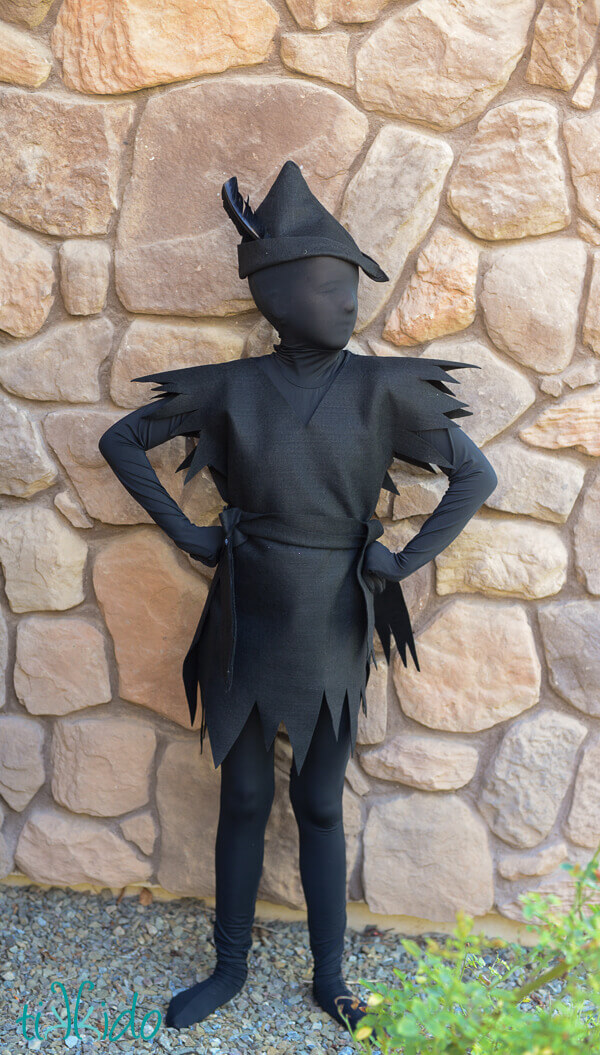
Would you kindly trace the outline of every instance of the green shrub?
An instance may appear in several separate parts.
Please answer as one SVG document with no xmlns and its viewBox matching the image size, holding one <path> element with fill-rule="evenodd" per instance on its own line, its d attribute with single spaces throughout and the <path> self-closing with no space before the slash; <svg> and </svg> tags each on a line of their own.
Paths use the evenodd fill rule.
<svg viewBox="0 0 600 1055">
<path fill-rule="evenodd" d="M 600 1026 L 598 1015 L 600 980 L 600 904 L 593 904 L 600 890 L 599 848 L 587 866 L 564 864 L 575 880 L 573 906 L 566 911 L 558 897 L 529 893 L 519 896 L 528 930 L 537 933 L 537 943 L 532 948 L 472 933 L 473 919 L 464 913 L 457 913 L 454 931 L 442 944 L 428 935 L 424 950 L 414 941 L 403 939 L 402 944 L 415 961 L 410 977 L 405 970 L 393 968 L 399 983 L 392 985 L 359 980 L 371 993 L 368 999 L 370 1010 L 352 1034 L 360 1052 L 411 1055 L 580 1055 L 581 1051 L 600 1054 Z M 543 1001 L 538 992 L 549 985 Z"/>
</svg>

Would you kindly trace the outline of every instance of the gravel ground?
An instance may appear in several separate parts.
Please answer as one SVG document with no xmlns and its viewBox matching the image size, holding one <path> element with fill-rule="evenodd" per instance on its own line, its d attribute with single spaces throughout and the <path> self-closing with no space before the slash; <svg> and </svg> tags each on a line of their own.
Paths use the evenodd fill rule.
<svg viewBox="0 0 600 1055">
<path fill-rule="evenodd" d="M 349 1033 L 318 1007 L 311 994 L 312 963 L 305 921 L 256 921 L 247 982 L 241 993 L 202 1022 L 179 1032 L 162 1024 L 170 996 L 209 975 L 215 962 L 212 934 L 214 910 L 198 899 L 185 898 L 142 904 L 139 896 L 119 899 L 108 890 L 97 895 L 55 888 L 44 890 L 34 886 L 0 887 L 0 1055 L 12 1055 L 22 1051 L 94 1053 L 108 1055 L 149 1051 L 230 1055 L 321 1055 L 352 1055 L 357 1050 Z M 394 982 L 393 966 L 410 969 L 412 962 L 395 931 L 381 932 L 370 926 L 359 932 L 347 927 L 343 970 L 348 985 L 364 998 L 370 991 L 356 983 L 359 977 Z M 88 982 L 81 995 L 78 1039 L 53 1016 L 52 1007 L 64 1018 L 67 1006 L 59 985 L 63 984 L 72 1016 L 81 983 Z M 546 993 L 535 993 L 531 1011 L 555 997 L 563 984 L 555 981 Z M 122 1031 L 128 1025 L 121 1039 L 109 1040 L 107 1034 Z M 26 1004 L 28 1016 L 26 1039 L 22 1021 Z M 98 1034 L 81 1023 L 89 1009 L 88 1026 L 95 1026 Z M 39 1012 L 39 1040 L 35 1035 L 35 1015 Z M 129 1025 L 133 1005 L 135 1040 Z M 144 1037 L 140 1028 L 145 1015 Z M 53 1024 L 56 1030 L 43 1036 Z"/>
</svg>

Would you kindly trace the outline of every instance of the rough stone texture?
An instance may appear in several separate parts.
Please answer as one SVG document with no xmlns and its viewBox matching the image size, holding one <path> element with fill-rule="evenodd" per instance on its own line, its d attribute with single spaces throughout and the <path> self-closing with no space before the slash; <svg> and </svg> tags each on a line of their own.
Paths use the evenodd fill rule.
<svg viewBox="0 0 600 1055">
<path fill-rule="evenodd" d="M 20 812 L 26 807 L 45 781 L 45 769 L 43 757 L 44 731 L 44 723 L 19 715 L 11 714 L 0 717 L 0 794 L 12 809 Z"/>
<path fill-rule="evenodd" d="M 600 255 L 597 251 L 592 254 L 593 263 L 591 280 L 586 307 L 583 326 L 583 340 L 586 345 L 593 349 L 596 355 L 600 356 Z"/>
<path fill-rule="evenodd" d="M 215 896 L 214 848 L 218 819 L 220 774 L 214 767 L 206 744 L 201 755 L 198 737 L 185 740 L 171 740 L 167 745 L 157 769 L 156 800 L 162 836 L 157 874 L 158 882 L 168 891 L 184 896 Z"/>
<path fill-rule="evenodd" d="M 46 451 L 38 424 L 32 420 L 23 408 L 5 397 L 0 396 L 0 493 L 27 498 L 51 486 L 57 478 L 57 468 Z M 2 365 L 0 358 L 0 374 Z"/>
<path fill-rule="evenodd" d="M 577 773 L 571 809 L 565 827 L 565 833 L 575 844 L 596 850 L 600 839 L 600 737 L 596 734 L 585 746 Z"/>
<path fill-rule="evenodd" d="M 460 909 L 474 916 L 485 915 L 493 905 L 492 861 L 485 826 L 464 801 L 451 794 L 432 795 L 418 790 L 407 797 L 395 796 L 376 803 L 370 810 L 364 834 L 365 862 L 363 872 L 366 902 L 371 911 L 386 914 L 404 914 L 435 921 L 454 922 L 456 911 Z"/>
<path fill-rule="evenodd" d="M 111 352 L 113 325 L 107 317 L 98 319 L 63 323 L 24 343 L 10 345 L 2 350 L 0 361 L 0 383 L 10 392 L 25 399 L 73 402 L 97 402 L 101 395 L 98 377 L 99 367 Z"/>
<path fill-rule="evenodd" d="M 287 5 L 298 24 L 304 28 L 319 30 L 329 25 L 331 21 L 345 23 L 366 22 L 374 20 L 387 5 L 390 0 L 286 0 Z"/>
<path fill-rule="evenodd" d="M 46 81 L 52 69 L 52 54 L 44 43 L 21 31 L 5 24 L 0 24 L 0 81 L 36 88 Z"/>
<path fill-rule="evenodd" d="M 580 237 L 593 246 L 600 246 L 600 230 L 588 221 L 579 217 L 576 224 L 577 232 L 580 236 Z"/>
<path fill-rule="evenodd" d="M 518 847 L 533 847 L 547 837 L 554 825 L 563 799 L 571 782 L 576 755 L 587 733 L 586 726 L 576 719 L 556 711 L 545 709 L 512 726 L 506 734 L 487 775 L 477 803 L 492 830 L 505 841 Z"/>
<path fill-rule="evenodd" d="M 113 639 L 119 674 L 119 694 L 124 699 L 141 704 L 189 729 L 189 713 L 182 679 L 181 666 L 197 625 L 207 594 L 207 584 L 199 575 L 182 567 L 171 544 L 159 531 L 146 528 L 133 532 L 106 545 L 96 558 L 93 570 L 93 584 L 103 616 Z M 200 725 L 200 705 L 195 722 Z M 136 585 L 135 592 L 130 588 L 133 581 Z"/>
<path fill-rule="evenodd" d="M 361 752 L 361 764 L 367 773 L 382 780 L 390 780 L 428 791 L 457 789 L 467 784 L 475 775 L 479 756 L 477 748 L 459 740 L 408 733 L 400 733 L 388 740 L 382 746 Z"/>
<path fill-rule="evenodd" d="M 20 834 L 14 859 L 21 871 L 36 882 L 48 884 L 72 885 L 86 883 L 119 889 L 129 884 L 149 881 L 152 874 L 152 864 L 138 855 L 126 841 L 110 830 L 104 822 L 89 818 L 78 817 L 50 807 L 40 807 L 30 814 Z"/>
<path fill-rule="evenodd" d="M 39 231 L 66 236 L 105 233 L 118 201 L 118 187 L 122 148 L 134 115 L 134 104 L 122 102 L 81 101 L 53 92 L 30 93 L 14 88 L 0 89 L 0 210 L 14 219 Z"/>
<path fill-rule="evenodd" d="M 551 895 L 558 898 L 561 911 L 565 912 L 573 907 L 575 892 L 575 879 L 562 869 L 549 875 L 539 883 L 534 886 L 528 885 L 526 889 L 544 897 Z M 516 899 L 500 900 L 497 905 L 498 910 L 503 916 L 521 922 L 525 922 L 522 905 L 517 895 Z M 596 905 L 600 903 L 600 893 L 588 888 L 587 897 L 590 903 Z M 577 862 L 582 866 L 586 864 L 590 856 L 588 852 L 584 859 Z M 573 853 L 571 852 L 569 860 L 573 860 Z"/>
<path fill-rule="evenodd" d="M 348 50 L 350 39 L 348 33 L 339 32 L 335 33 L 323 34 L 316 37 L 301 33 L 283 33 L 281 39 L 281 58 L 285 66 L 305 74 L 349 87 L 354 84 L 354 69 L 349 57 Z"/>
<path fill-rule="evenodd" d="M 528 28 L 535 9 L 535 0 L 505 0 L 491 5 L 487 0 L 419 0 L 413 4 L 392 14 L 370 36 L 358 51 L 356 65 L 358 95 L 367 110 L 376 109 L 392 116 L 421 122 L 439 129 L 455 128 L 479 115 L 506 84 L 525 48 Z"/>
<path fill-rule="evenodd" d="M 548 845 L 533 853 L 518 853 L 506 854 L 499 859 L 498 866 L 498 872 L 503 878 L 512 881 L 530 877 L 535 877 L 549 874 L 559 867 L 561 863 L 567 859 L 568 853 L 567 845 L 560 841 Z"/>
<path fill-rule="evenodd" d="M 368 133 L 368 118 L 332 89 L 287 77 L 239 75 L 172 90 L 149 99 L 138 128 L 132 176 L 126 191 L 120 218 L 115 259 L 117 292 L 129 311 L 193 316 L 226 315 L 253 307 L 246 280 L 240 280 L 237 271 L 238 234 L 223 209 L 219 191 L 221 183 L 235 171 L 241 192 L 251 193 L 254 205 L 261 201 L 285 161 L 291 157 L 302 166 L 310 188 L 329 210 L 336 209 L 350 169 Z M 210 144 L 210 167 L 198 166 L 198 144 Z M 248 114 L 252 114 L 252 133 L 249 141 Z M 234 143 L 239 144 L 239 155 L 231 152 Z"/>
<path fill-rule="evenodd" d="M 0 670 L 6 670 L 8 662 L 8 628 L 2 611 L 0 611 Z M 0 677 L 0 707 L 4 707 L 6 702 L 5 683 L 5 679 Z"/>
<path fill-rule="evenodd" d="M 398 346 L 412 346 L 448 334 L 454 333 L 468 327 L 474 320 L 476 307 L 475 294 L 479 255 L 478 245 L 447 228 L 438 226 L 418 258 L 415 269 L 396 308 L 388 315 L 382 335 Z"/>
<path fill-rule="evenodd" d="M 33 27 L 37 26 L 44 20 L 55 0 L 0 0 L 0 17 L 9 21 Z"/>
<path fill-rule="evenodd" d="M 54 498 L 54 505 L 73 526 L 79 528 L 92 528 L 94 524 L 93 520 L 86 514 L 78 499 L 71 491 L 66 490 L 56 494 Z"/>
<path fill-rule="evenodd" d="M 436 582 L 437 592 L 441 595 L 454 592 L 482 592 L 490 596 L 516 596 L 530 599 L 558 593 L 567 579 L 568 551 L 558 531 L 550 525 L 530 523 L 526 518 L 506 519 L 488 518 L 476 514 L 456 540 L 441 554 L 435 558 L 437 575 Z"/>
<path fill-rule="evenodd" d="M 600 16 L 600 0 L 545 0 L 536 20 L 530 59 L 526 73 L 527 80 L 531 83 L 564 90 L 572 88 L 591 54 Z"/>
<path fill-rule="evenodd" d="M 400 492 L 398 495 L 394 495 L 392 505 L 392 517 L 395 521 L 414 516 L 430 514 L 436 508 L 447 489 L 448 483 L 447 478 L 442 475 L 433 478 L 429 475 L 412 473 L 408 469 L 404 471 L 395 471 L 392 476 Z"/>
<path fill-rule="evenodd" d="M 589 593 L 600 595 L 600 563 L 598 559 L 598 551 L 600 547 L 600 474 L 596 472 L 585 493 L 574 531 L 575 553 L 575 562 L 578 576 L 584 583 Z"/>
<path fill-rule="evenodd" d="M 75 315 L 91 315 L 102 311 L 106 304 L 111 256 L 109 247 L 101 242 L 79 240 L 64 242 L 59 251 L 60 267 L 60 284 L 63 300 L 68 313 Z"/>
<path fill-rule="evenodd" d="M 580 711 L 600 718 L 600 603 L 583 599 L 567 601 L 559 601 L 539 606 L 538 614 L 539 622 L 547 663 L 550 683 L 557 693 Z"/>
<path fill-rule="evenodd" d="M 261 63 L 267 57 L 278 22 L 278 16 L 267 0 L 221 0 L 216 4 L 210 0 L 156 0 L 151 4 L 140 4 L 133 0 L 94 0 L 94 10 L 91 18 L 87 0 L 63 0 L 52 36 L 53 49 L 62 66 L 63 79 L 68 87 L 84 92 L 113 94 L 212 73 L 220 73 L 232 67 Z"/>
<path fill-rule="evenodd" d="M 486 254 L 488 265 L 484 271 L 481 301 L 487 330 L 496 345 L 523 365 L 544 373 L 558 373 L 568 365 L 575 350 L 579 305 L 582 293 L 587 257 L 585 246 L 578 239 L 556 238 L 494 250 Z"/>
<path fill-rule="evenodd" d="M 542 101 L 521 99 L 494 108 L 483 117 L 472 140 L 460 156 L 449 185 L 448 203 L 464 225 L 480 238 L 487 239 L 521 238 L 527 235 L 545 234 L 567 227 L 571 218 L 566 188 L 564 170 L 558 147 L 558 114 L 555 106 Z"/>
<path fill-rule="evenodd" d="M 593 360 L 587 354 L 584 358 L 580 358 L 573 362 L 561 376 L 562 381 L 572 389 L 593 384 L 600 381 L 600 362 Z"/>
<path fill-rule="evenodd" d="M 6 595 L 12 611 L 18 613 L 39 610 L 64 610 L 80 604 L 84 600 L 83 572 L 88 550 L 87 545 L 76 531 L 66 524 L 61 516 L 52 510 L 38 506 L 30 508 L 12 506 L 0 512 L 0 562 L 3 566 Z"/>
<path fill-rule="evenodd" d="M 359 796 L 363 796 L 369 792 L 371 785 L 363 771 L 361 769 L 358 762 L 357 757 L 349 759 L 345 775 L 346 780 L 354 792 Z"/>
<path fill-rule="evenodd" d="M 54 301 L 53 292 L 54 274 L 52 253 L 28 235 L 14 228 L 0 218 L 0 329 L 16 337 L 29 337 L 36 333 L 44 324 Z M 0 156 L 0 171 L 4 161 Z M 2 104 L 0 98 L 0 126 Z"/>
<path fill-rule="evenodd" d="M 531 425 L 519 431 L 519 436 L 528 443 L 537 446 L 552 449 L 572 447 L 585 454 L 596 456 L 600 455 L 600 384 L 567 396 L 560 403 L 551 406 L 542 411 Z"/>
<path fill-rule="evenodd" d="M 421 669 L 420 674 L 411 665 L 405 670 L 399 657 L 395 659 L 393 669 L 394 680 L 402 711 L 421 724 L 435 729 L 463 732 L 473 732 L 488 728 L 517 715 L 535 705 L 540 697 L 541 667 L 525 609 L 519 604 L 507 604 L 500 608 L 491 601 L 476 601 L 459 598 L 440 610 L 431 624 L 418 636 L 417 647 Z"/>
<path fill-rule="evenodd" d="M 156 747 L 156 734 L 153 726 L 136 718 L 85 717 L 64 718 L 54 725 L 51 747 L 52 776 L 51 787 L 54 800 L 74 812 L 90 814 L 94 816 L 115 816 L 146 805 L 150 797 L 150 775 Z"/>
<path fill-rule="evenodd" d="M 600 136 L 600 113 L 596 112 L 589 115 L 568 119 L 563 124 L 563 131 L 571 167 L 571 173 L 576 192 L 579 209 L 587 219 L 600 227 L 600 154 L 598 150 L 598 143 Z"/>
<path fill-rule="evenodd" d="M 152 814 L 148 811 L 127 818 L 120 822 L 120 827 L 126 839 L 135 843 L 142 852 L 147 855 L 152 855 L 158 833 L 158 827 Z"/>
<path fill-rule="evenodd" d="M 19 701 L 33 714 L 64 715 L 82 708 L 108 702 L 111 698 L 110 678 L 103 636 L 97 628 L 85 619 L 74 617 L 70 618 L 31 616 L 20 620 L 17 628 L 16 655 L 14 670 L 14 686 Z"/>
<path fill-rule="evenodd" d="M 131 378 L 164 370 L 186 368 L 191 366 L 237 359 L 242 356 L 251 321 L 243 317 L 229 320 L 201 320 L 194 322 L 175 320 L 134 319 L 128 328 L 113 359 L 111 372 L 110 395 L 115 404 L 128 408 L 136 408 L 150 401 L 151 391 L 147 383 L 132 383 Z"/>
<path fill-rule="evenodd" d="M 47 414 L 44 420 L 44 434 L 66 470 L 88 514 L 106 523 L 119 524 L 153 523 L 152 519 L 122 486 L 99 451 L 98 442 L 104 431 L 115 421 L 120 419 L 125 415 L 107 411 L 83 412 L 77 409 L 61 409 Z M 185 455 L 185 439 L 178 438 L 149 453 L 149 459 L 161 481 L 175 500 L 179 501 L 183 485 L 182 474 L 174 472 Z"/>
<path fill-rule="evenodd" d="M 385 739 L 387 724 L 387 716 L 388 668 L 383 653 L 376 652 L 377 669 L 372 664 L 366 692 L 367 706 L 367 717 L 361 708 L 359 712 L 357 731 L 357 743 L 362 744 L 379 743 Z"/>
<path fill-rule="evenodd" d="M 378 132 L 360 168 L 347 187 L 339 219 L 360 247 L 377 261 L 389 277 L 389 283 L 376 283 L 360 272 L 358 295 L 358 316 L 355 330 L 360 331 L 374 318 L 388 299 L 410 253 L 426 234 L 437 212 L 443 183 L 453 160 L 453 152 L 448 144 L 431 136 L 406 130 L 389 122 Z"/>
<path fill-rule="evenodd" d="M 583 76 L 577 88 L 571 98 L 571 104 L 579 109 L 589 109 L 592 105 L 594 100 L 598 71 L 597 63 L 592 63 Z"/>
<path fill-rule="evenodd" d="M 503 431 L 516 420 L 535 402 L 536 390 L 523 373 L 480 341 L 464 337 L 441 340 L 429 344 L 423 354 L 423 358 L 442 358 L 473 364 L 481 368 L 476 370 L 460 370 L 454 375 L 460 383 L 452 388 L 460 400 L 467 403 L 473 415 L 459 420 L 460 426 L 479 447 Z"/>
<path fill-rule="evenodd" d="M 506 438 L 485 447 L 485 454 L 495 470 L 499 483 L 485 504 L 491 508 L 506 512 L 528 515 L 544 521 L 562 523 L 566 521 L 583 486 L 585 469 L 578 461 L 567 456 L 558 459 L 549 453 L 532 450 L 516 439 Z"/>
</svg>

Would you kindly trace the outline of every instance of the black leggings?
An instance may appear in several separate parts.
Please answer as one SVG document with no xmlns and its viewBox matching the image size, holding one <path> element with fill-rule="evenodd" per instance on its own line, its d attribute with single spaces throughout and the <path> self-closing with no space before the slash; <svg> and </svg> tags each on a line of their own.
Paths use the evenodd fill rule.
<svg viewBox="0 0 600 1055">
<path fill-rule="evenodd" d="M 342 808 L 342 798 L 345 772 L 350 754 L 350 724 L 347 698 L 342 713 L 337 742 L 327 703 L 323 704 L 300 775 L 293 759 L 290 773 L 289 794 L 299 831 L 299 868 L 306 901 L 311 952 L 314 960 L 314 977 L 323 983 L 340 977 L 346 919 L 346 858 Z M 255 706 L 237 739 L 221 764 L 220 810 L 215 849 L 216 895 L 215 943 L 218 961 L 241 965 L 250 949 L 256 898 L 263 866 L 264 834 L 274 796 L 274 743 L 265 751 L 261 719 Z"/>
</svg>

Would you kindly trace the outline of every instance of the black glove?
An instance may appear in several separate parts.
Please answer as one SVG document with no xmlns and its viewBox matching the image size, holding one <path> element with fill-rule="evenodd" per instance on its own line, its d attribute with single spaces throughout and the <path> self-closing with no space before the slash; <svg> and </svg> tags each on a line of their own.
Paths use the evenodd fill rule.
<svg viewBox="0 0 600 1055">
<path fill-rule="evenodd" d="M 189 530 L 185 534 L 175 540 L 179 548 L 186 552 L 194 559 L 199 561 L 209 567 L 214 567 L 218 562 L 225 535 L 223 527 L 219 525 L 206 527 L 195 525 L 190 522 Z"/>
<path fill-rule="evenodd" d="M 363 566 L 363 577 L 375 594 L 381 593 L 385 587 L 387 581 L 399 581 L 403 576 L 395 554 L 381 543 L 374 541 L 366 548 Z"/>
</svg>

